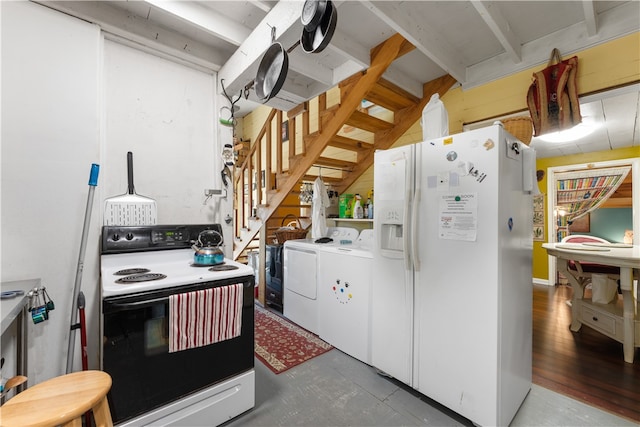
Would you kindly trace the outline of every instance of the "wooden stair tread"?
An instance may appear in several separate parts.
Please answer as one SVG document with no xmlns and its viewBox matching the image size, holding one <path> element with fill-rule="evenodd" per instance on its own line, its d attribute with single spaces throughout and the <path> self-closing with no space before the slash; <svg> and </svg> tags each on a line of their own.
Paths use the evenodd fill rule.
<svg viewBox="0 0 640 427">
<path fill-rule="evenodd" d="M 354 162 L 340 159 L 325 157 L 320 157 L 314 162 L 314 166 L 325 166 L 346 169 L 348 169 L 356 165 L 358 163 Z"/>
<path fill-rule="evenodd" d="M 358 153 L 369 150 L 373 145 L 373 144 L 363 141 L 351 138 L 341 135 L 334 135 L 328 143 L 327 146 L 333 147 Z M 320 135 L 319 131 L 315 131 L 304 137 L 305 141 L 305 144 L 308 144 L 312 140 Z"/>
<path fill-rule="evenodd" d="M 420 99 L 405 90 L 390 82 L 384 79 L 380 79 L 366 96 L 366 100 L 395 112 L 405 108 L 411 107 L 417 105 L 420 101 Z"/>
<path fill-rule="evenodd" d="M 345 124 L 374 133 L 383 130 L 391 129 L 395 124 L 380 119 L 363 112 L 356 110 L 350 116 L 346 121 Z"/>
<path fill-rule="evenodd" d="M 369 143 L 339 135 L 334 135 L 327 145 L 333 147 L 351 151 L 360 152 L 371 149 L 374 145 Z"/>
<path fill-rule="evenodd" d="M 358 163 L 346 160 L 327 157 L 318 157 L 310 167 L 331 167 L 349 170 Z M 303 153 L 289 158 L 290 165 L 302 160 L 306 157 Z M 280 180 L 287 179 L 291 176 L 284 172 L 280 178 Z M 302 181 L 308 181 L 306 174 L 302 179 L 298 181 L 299 185 Z"/>
</svg>

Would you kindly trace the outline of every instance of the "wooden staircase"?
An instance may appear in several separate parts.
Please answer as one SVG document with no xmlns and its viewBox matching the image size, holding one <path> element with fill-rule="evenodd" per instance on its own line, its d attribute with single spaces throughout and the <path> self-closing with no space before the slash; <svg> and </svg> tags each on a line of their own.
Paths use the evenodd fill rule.
<svg viewBox="0 0 640 427">
<path fill-rule="evenodd" d="M 371 51 L 371 66 L 365 71 L 356 74 L 339 84 L 339 102 L 327 108 L 328 92 L 317 97 L 316 130 L 310 132 L 310 103 L 306 102 L 287 113 L 289 140 L 283 151 L 283 112 L 276 110 L 271 111 L 241 164 L 236 167 L 235 176 L 236 240 L 234 244 L 234 259 L 238 258 L 255 239 L 266 223 L 265 232 L 260 234 L 260 246 L 271 241 L 286 215 L 291 214 L 299 217 L 303 227 L 309 226 L 310 205 L 300 203 L 298 199 L 301 182 L 311 182 L 318 177 L 318 167 L 339 171 L 322 179 L 341 194 L 373 164 L 375 150 L 389 148 L 420 118 L 423 109 L 433 94 L 444 95 L 456 82 L 451 76 L 446 75 L 423 85 L 423 97 L 418 98 L 381 77 L 394 60 L 415 48 L 401 36 L 396 34 Z M 363 99 L 378 107 L 382 114 L 370 114 L 362 106 Z M 348 128 L 354 136 L 346 136 Z"/>
</svg>

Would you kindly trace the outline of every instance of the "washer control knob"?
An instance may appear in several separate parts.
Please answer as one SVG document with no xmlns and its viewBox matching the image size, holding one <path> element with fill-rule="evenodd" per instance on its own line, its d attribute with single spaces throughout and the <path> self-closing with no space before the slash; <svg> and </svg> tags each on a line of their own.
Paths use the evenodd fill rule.
<svg viewBox="0 0 640 427">
<path fill-rule="evenodd" d="M 120 235 L 116 234 L 115 233 L 112 237 L 112 240 L 115 241 L 119 241 L 120 239 Z"/>
<path fill-rule="evenodd" d="M 132 233 L 127 233 L 126 238 L 128 240 L 133 240 L 134 236 Z"/>
</svg>

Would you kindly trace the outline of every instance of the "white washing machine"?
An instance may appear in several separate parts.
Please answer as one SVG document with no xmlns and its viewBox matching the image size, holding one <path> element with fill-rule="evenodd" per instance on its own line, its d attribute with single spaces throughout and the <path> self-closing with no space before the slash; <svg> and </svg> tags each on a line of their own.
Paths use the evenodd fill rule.
<svg viewBox="0 0 640 427">
<path fill-rule="evenodd" d="M 315 243 L 314 239 L 305 239 L 289 240 L 284 243 L 283 280 L 284 291 L 283 300 L 283 315 L 295 323 L 313 333 L 318 335 L 318 294 L 317 290 L 318 276 L 318 253 L 320 249 L 340 245 L 341 241 L 356 241 L 358 237 L 358 231 L 350 227 L 330 227 L 327 234 L 334 241 L 327 243 Z"/>
<path fill-rule="evenodd" d="M 371 364 L 371 304 L 372 256 L 373 230 L 363 230 L 358 239 L 353 245 L 340 245 L 322 248 L 319 253 L 318 298 L 320 311 L 319 324 L 319 337 L 345 353 L 367 364 Z"/>
</svg>

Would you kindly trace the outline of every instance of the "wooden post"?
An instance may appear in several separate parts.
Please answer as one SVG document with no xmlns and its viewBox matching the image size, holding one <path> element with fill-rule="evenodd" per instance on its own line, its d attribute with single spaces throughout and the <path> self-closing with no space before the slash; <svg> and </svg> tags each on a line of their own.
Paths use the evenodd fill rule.
<svg viewBox="0 0 640 427">
<path fill-rule="evenodd" d="M 282 118 L 282 111 L 278 110 L 276 114 L 277 119 L 276 120 L 280 129 L 280 132 L 277 132 L 276 141 L 277 146 L 276 149 L 276 170 L 277 174 L 281 174 L 282 172 L 282 130 L 283 123 Z M 269 188 L 273 188 L 275 183 L 272 182 Z"/>
<path fill-rule="evenodd" d="M 270 179 L 271 175 L 272 151 L 273 147 L 272 146 L 272 139 L 270 135 L 267 139 L 267 143 L 265 156 L 265 160 L 264 171 L 265 171 L 264 178 L 264 182 L 262 182 L 263 187 L 267 190 L 271 187 Z M 261 204 L 266 203 L 266 192 L 264 198 L 261 197 Z"/>
<path fill-rule="evenodd" d="M 264 144 L 262 144 L 262 139 L 257 141 L 259 145 L 256 150 L 256 157 L 255 172 L 256 180 L 255 178 L 256 190 L 256 206 L 261 203 L 261 186 L 262 178 L 261 180 L 262 158 L 262 149 Z M 267 134 L 267 140 L 270 141 L 270 131 Z M 253 217 L 253 209 L 251 209 L 250 213 Z"/>
<path fill-rule="evenodd" d="M 301 134 L 302 138 L 301 150 L 301 154 L 305 154 L 306 150 L 305 137 L 310 134 L 309 129 L 310 121 L 309 119 L 310 115 L 308 110 L 302 113 L 302 130 Z"/>
<path fill-rule="evenodd" d="M 247 211 L 248 215 L 245 215 L 243 219 L 248 226 L 248 222 L 245 218 L 251 216 L 251 211 L 253 199 L 253 192 L 252 188 L 253 180 L 253 158 L 256 154 L 255 150 L 247 166 L 247 194 L 246 201 Z M 255 144 L 259 144 L 260 140 L 256 140 Z"/>
<path fill-rule="evenodd" d="M 324 92 L 318 96 L 318 132 L 319 134 L 322 130 L 322 119 L 321 121 L 322 114 L 326 109 L 326 92 Z"/>
<path fill-rule="evenodd" d="M 296 129 L 296 118 L 292 116 L 289 120 L 289 151 L 288 155 L 289 159 L 296 155 L 295 141 Z M 291 163 L 287 166 L 291 169 Z"/>
</svg>

